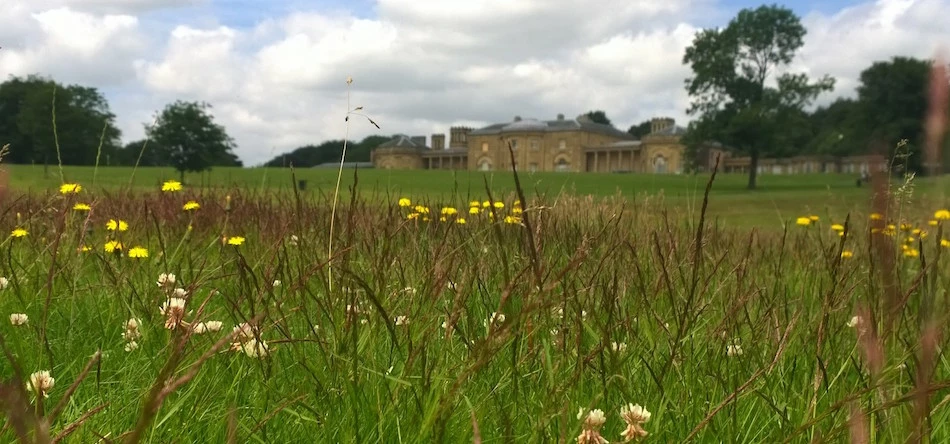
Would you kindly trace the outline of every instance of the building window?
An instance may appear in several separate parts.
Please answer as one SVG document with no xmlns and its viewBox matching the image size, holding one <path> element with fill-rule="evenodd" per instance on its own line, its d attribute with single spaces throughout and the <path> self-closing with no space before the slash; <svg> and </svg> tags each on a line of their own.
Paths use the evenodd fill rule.
<svg viewBox="0 0 950 444">
<path fill-rule="evenodd" d="M 531 151 L 538 151 L 539 149 L 539 141 L 536 139 L 531 139 L 530 142 L 530 147 Z"/>
<path fill-rule="evenodd" d="M 536 163 L 530 163 L 529 166 L 529 172 L 533 173 L 538 171 L 538 164 Z"/>
<path fill-rule="evenodd" d="M 566 141 L 562 139 L 558 141 L 560 142 L 559 143 L 558 146 L 559 150 L 566 150 Z"/>
<path fill-rule="evenodd" d="M 570 171 L 570 165 L 568 161 L 564 158 L 559 158 L 555 163 L 555 171 L 558 172 L 566 172 Z"/>
<path fill-rule="evenodd" d="M 487 153 L 489 149 L 489 146 L 488 142 L 482 142 L 481 146 L 481 150 L 483 153 Z"/>
</svg>

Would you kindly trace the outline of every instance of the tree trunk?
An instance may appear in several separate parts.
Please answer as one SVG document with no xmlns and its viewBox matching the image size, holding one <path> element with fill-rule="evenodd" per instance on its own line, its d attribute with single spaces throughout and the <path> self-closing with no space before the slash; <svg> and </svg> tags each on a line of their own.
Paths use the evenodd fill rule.
<svg viewBox="0 0 950 444">
<path fill-rule="evenodd" d="M 757 149 L 753 149 L 749 151 L 750 153 L 750 161 L 749 176 L 747 188 L 751 190 L 756 189 L 757 172 L 758 166 L 759 157 L 759 153 Z"/>
</svg>

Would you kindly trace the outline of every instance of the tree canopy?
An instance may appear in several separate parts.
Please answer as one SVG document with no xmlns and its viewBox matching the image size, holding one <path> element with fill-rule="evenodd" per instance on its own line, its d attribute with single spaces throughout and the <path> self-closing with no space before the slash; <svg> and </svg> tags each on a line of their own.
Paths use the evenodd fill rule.
<svg viewBox="0 0 950 444">
<path fill-rule="evenodd" d="M 185 172 L 199 172 L 209 169 L 213 166 L 242 166 L 240 162 L 231 150 L 235 147 L 233 140 L 226 132 L 224 127 L 215 123 L 210 112 L 211 106 L 203 102 L 191 102 L 177 101 L 166 106 L 158 115 L 154 124 L 146 126 L 146 131 L 150 139 L 155 142 L 156 155 L 179 172 L 182 178 Z"/>
<path fill-rule="evenodd" d="M 607 116 L 605 112 L 601 110 L 593 110 L 583 114 L 594 122 L 606 125 L 612 125 L 611 120 Z"/>
<path fill-rule="evenodd" d="M 297 168 L 305 168 L 331 162 L 339 162 L 343 148 L 343 140 L 330 140 L 317 145 L 307 145 L 277 156 L 265 164 L 265 166 L 276 167 L 286 167 L 292 165 Z M 369 162 L 371 151 L 384 142 L 388 141 L 392 137 L 373 135 L 365 138 L 359 142 L 350 141 L 347 145 L 347 161 L 360 162 Z"/>
<path fill-rule="evenodd" d="M 750 156 L 748 188 L 755 188 L 759 155 L 772 153 L 776 146 L 786 146 L 802 136 L 786 134 L 785 118 L 801 119 L 801 109 L 807 106 L 822 92 L 833 90 L 834 80 L 826 75 L 813 84 L 805 74 L 777 73 L 779 69 L 790 64 L 797 50 L 801 48 L 806 32 L 799 19 L 790 9 L 773 5 L 741 10 L 725 29 L 705 29 L 696 34 L 683 59 L 683 63 L 690 66 L 694 76 L 686 80 L 686 88 L 692 100 L 687 114 L 699 116 L 689 127 L 691 144 L 714 139 Z"/>
<path fill-rule="evenodd" d="M 12 77 L 0 85 L 0 135 L 5 143 L 11 143 L 11 152 L 7 160 L 13 163 L 58 163 L 55 145 L 59 144 L 59 156 L 64 165 L 95 165 L 98 156 L 101 163 L 118 150 L 120 133 L 115 124 L 115 117 L 103 95 L 97 89 L 76 85 L 61 85 L 49 79 L 38 76 L 29 76 L 25 78 Z"/>
</svg>

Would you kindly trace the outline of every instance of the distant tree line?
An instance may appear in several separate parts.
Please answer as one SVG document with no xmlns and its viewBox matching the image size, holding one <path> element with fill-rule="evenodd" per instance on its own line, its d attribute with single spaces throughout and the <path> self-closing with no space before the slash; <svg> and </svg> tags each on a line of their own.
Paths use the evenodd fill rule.
<svg viewBox="0 0 950 444">
<path fill-rule="evenodd" d="M 269 167 L 286 167 L 305 168 L 327 163 L 336 163 L 340 162 L 344 144 L 344 140 L 330 140 L 317 145 L 308 145 L 297 148 L 291 151 L 277 156 L 264 164 Z M 371 135 L 359 142 L 347 141 L 346 162 L 370 162 L 370 154 L 373 149 L 392 138 L 387 136 Z"/>
<path fill-rule="evenodd" d="M 155 123 L 144 125 L 150 141 L 135 141 L 122 146 L 120 140 L 121 135 L 107 101 L 97 89 L 78 85 L 62 85 L 50 79 L 35 75 L 23 78 L 14 76 L 0 84 L 0 144 L 10 144 L 10 154 L 4 161 L 21 164 L 44 164 L 124 166 L 170 166 L 183 173 L 187 171 L 202 171 L 213 166 L 243 166 L 233 151 L 235 145 L 222 126 L 215 123 L 210 112 L 211 106 L 205 103 L 178 101 L 168 105 L 156 115 Z"/>
</svg>

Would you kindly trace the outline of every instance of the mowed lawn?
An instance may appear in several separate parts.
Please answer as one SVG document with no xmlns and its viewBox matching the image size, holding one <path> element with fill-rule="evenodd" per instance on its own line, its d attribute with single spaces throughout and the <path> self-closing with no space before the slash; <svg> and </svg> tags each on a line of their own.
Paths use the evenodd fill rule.
<svg viewBox="0 0 950 444">
<path fill-rule="evenodd" d="M 743 174 L 718 174 L 713 185 L 708 213 L 717 223 L 744 228 L 781 229 L 783 224 L 801 215 L 816 215 L 838 221 L 848 214 L 867 214 L 872 194 L 869 186 L 857 187 L 855 174 L 760 175 L 758 190 L 746 190 L 747 176 Z M 665 208 L 678 215 L 698 213 L 709 174 L 668 175 L 570 173 L 520 173 L 521 184 L 528 196 L 543 196 L 549 205 L 562 196 L 621 197 L 629 202 L 628 210 L 635 211 L 641 208 Z M 340 183 L 341 194 L 346 197 L 357 175 L 359 192 L 365 197 L 392 199 L 404 197 L 438 206 L 466 206 L 469 200 L 486 200 L 486 183 L 496 198 L 512 199 L 515 188 L 511 172 L 374 170 L 346 168 Z M 337 181 L 337 169 L 312 168 L 291 170 L 287 168 L 215 168 L 209 172 L 185 174 L 185 183 L 194 188 L 287 191 L 276 195 L 288 196 L 296 181 L 306 181 L 303 198 L 332 193 Z M 86 187 L 119 190 L 130 186 L 134 189 L 153 190 L 164 180 L 178 178 L 178 173 L 170 168 L 140 168 L 135 171 L 129 167 L 63 167 L 66 182 L 77 182 Z M 59 168 L 33 165 L 4 165 L 10 186 L 14 191 L 43 193 L 53 190 L 61 183 Z M 947 176 L 938 178 L 915 179 L 911 205 L 904 210 L 911 215 L 919 210 L 921 218 L 935 207 L 946 207 L 950 181 Z"/>
</svg>

